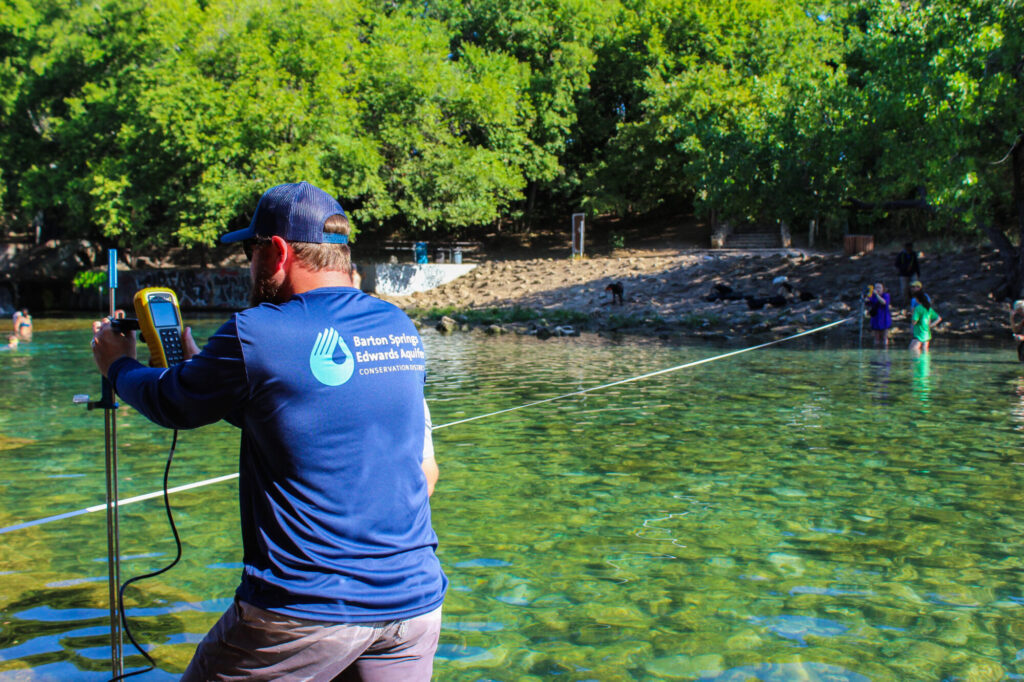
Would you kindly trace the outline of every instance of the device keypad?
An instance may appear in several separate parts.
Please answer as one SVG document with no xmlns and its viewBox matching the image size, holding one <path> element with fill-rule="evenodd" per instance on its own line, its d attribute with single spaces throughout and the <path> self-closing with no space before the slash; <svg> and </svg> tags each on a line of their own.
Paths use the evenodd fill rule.
<svg viewBox="0 0 1024 682">
<path fill-rule="evenodd" d="M 178 328 L 162 328 L 159 330 L 161 342 L 166 358 L 168 366 L 180 363 L 184 360 L 184 353 L 181 340 L 181 334 Z"/>
</svg>

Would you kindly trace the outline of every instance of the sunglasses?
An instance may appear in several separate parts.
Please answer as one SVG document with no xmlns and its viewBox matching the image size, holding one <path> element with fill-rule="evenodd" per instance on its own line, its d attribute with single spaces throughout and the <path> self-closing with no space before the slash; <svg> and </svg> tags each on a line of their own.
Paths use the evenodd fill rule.
<svg viewBox="0 0 1024 682">
<path fill-rule="evenodd" d="M 253 238 L 244 240 L 242 243 L 243 250 L 247 259 L 251 262 L 254 249 L 257 245 L 261 245 L 269 243 L 273 240 L 267 237 L 255 237 Z"/>
</svg>

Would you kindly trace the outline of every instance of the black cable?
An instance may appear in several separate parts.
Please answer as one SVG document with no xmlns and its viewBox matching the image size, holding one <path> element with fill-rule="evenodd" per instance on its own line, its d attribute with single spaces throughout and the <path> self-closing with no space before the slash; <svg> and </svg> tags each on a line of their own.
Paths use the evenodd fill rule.
<svg viewBox="0 0 1024 682">
<path fill-rule="evenodd" d="M 138 643 L 131 632 L 124 607 L 124 591 L 130 584 L 162 574 L 168 571 L 178 563 L 182 555 L 182 544 L 174 521 L 169 499 L 168 487 L 169 473 L 175 451 L 178 434 L 178 430 L 174 429 L 172 438 L 172 442 L 168 456 L 163 478 L 163 494 L 167 518 L 176 543 L 176 555 L 173 561 L 165 567 L 153 572 L 134 577 L 126 581 L 120 586 L 118 594 L 118 605 L 123 629 L 134 648 L 150 663 L 149 667 L 114 677 L 110 682 L 115 682 L 156 669 L 156 662 Z"/>
</svg>

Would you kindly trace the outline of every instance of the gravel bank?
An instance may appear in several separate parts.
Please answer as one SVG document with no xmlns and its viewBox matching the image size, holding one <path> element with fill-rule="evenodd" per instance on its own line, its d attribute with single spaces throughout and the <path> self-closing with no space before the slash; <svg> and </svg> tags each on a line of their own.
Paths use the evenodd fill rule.
<svg viewBox="0 0 1024 682">
<path fill-rule="evenodd" d="M 609 256 L 575 260 L 554 258 L 486 260 L 468 274 L 436 290 L 389 299 L 425 323 L 432 323 L 439 316 L 428 311 L 440 309 L 463 311 L 520 307 L 548 316 L 553 311 L 572 311 L 586 331 L 614 331 L 633 334 L 744 337 L 780 337 L 859 313 L 859 295 L 870 282 L 882 281 L 890 292 L 899 286 L 893 263 L 895 254 L 875 253 L 847 256 L 841 253 L 794 250 L 754 251 L 667 249 L 621 250 Z M 1010 342 L 1007 327 L 1009 302 L 996 302 L 988 293 L 1001 280 L 999 255 L 987 249 L 970 249 L 953 253 L 921 254 L 922 280 L 943 320 L 936 336 L 975 337 Z M 754 311 L 745 300 L 709 300 L 716 284 L 727 285 L 740 294 L 764 298 L 777 293 L 772 281 L 783 275 L 795 289 L 811 295 L 805 302 L 795 297 L 781 307 L 766 306 Z M 894 342 L 909 340 L 909 315 L 898 305 L 894 307 Z M 625 288 L 625 304 L 613 306 L 604 286 L 618 280 Z M 845 325 L 847 333 L 857 333 L 857 324 Z"/>
</svg>

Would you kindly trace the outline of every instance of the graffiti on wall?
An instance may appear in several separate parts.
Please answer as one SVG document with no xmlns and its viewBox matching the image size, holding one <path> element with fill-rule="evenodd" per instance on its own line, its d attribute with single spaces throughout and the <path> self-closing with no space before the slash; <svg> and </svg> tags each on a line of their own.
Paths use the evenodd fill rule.
<svg viewBox="0 0 1024 682">
<path fill-rule="evenodd" d="M 405 295 L 429 290 L 452 281 L 475 268 L 476 264 L 369 264 L 360 267 L 364 277 L 362 286 L 364 291 L 370 291 L 379 295 Z"/>
<path fill-rule="evenodd" d="M 223 268 L 212 270 L 153 270 L 119 273 L 118 306 L 130 306 L 135 292 L 145 287 L 166 287 L 175 291 L 182 309 L 191 310 L 237 310 L 247 307 L 250 283 L 248 269 L 236 269 Z"/>
</svg>

